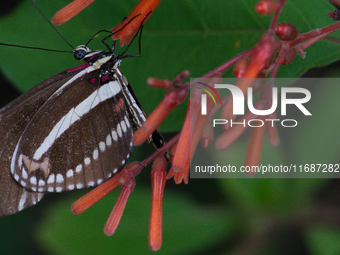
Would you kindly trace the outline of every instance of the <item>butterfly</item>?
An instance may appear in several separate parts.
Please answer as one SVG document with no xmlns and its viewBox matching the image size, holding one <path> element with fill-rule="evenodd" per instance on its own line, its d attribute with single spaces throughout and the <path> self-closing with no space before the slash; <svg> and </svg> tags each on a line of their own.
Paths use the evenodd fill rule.
<svg viewBox="0 0 340 255">
<path fill-rule="evenodd" d="M 102 40 L 109 51 L 97 50 L 91 50 L 87 45 L 95 36 L 85 45 L 76 46 L 73 50 L 75 59 L 84 60 L 85 64 L 64 71 L 53 76 L 34 87 L 0 110 L 0 217 L 18 212 L 39 202 L 46 192 L 61 192 L 87 188 L 99 185 L 113 176 L 124 166 L 131 155 L 133 129 L 139 128 L 147 116 L 137 99 L 126 77 L 120 72 L 119 67 L 123 58 L 136 57 L 140 55 L 140 42 L 144 19 L 139 28 L 139 54 L 133 55 L 125 55 L 126 51 L 137 36 L 138 32 L 123 52 L 116 56 L 115 51 L 116 40 L 110 48 L 105 40 L 113 35 L 111 34 Z M 158 148 L 164 144 L 164 139 L 157 130 L 150 138 Z"/>
</svg>

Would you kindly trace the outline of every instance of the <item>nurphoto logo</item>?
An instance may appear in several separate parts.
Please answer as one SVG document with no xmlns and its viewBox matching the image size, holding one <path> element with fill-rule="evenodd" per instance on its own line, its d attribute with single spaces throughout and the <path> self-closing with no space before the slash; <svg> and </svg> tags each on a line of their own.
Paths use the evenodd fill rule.
<svg viewBox="0 0 340 255">
<path fill-rule="evenodd" d="M 247 106 L 250 112 L 258 116 L 264 116 L 272 114 L 277 110 L 279 96 L 281 109 L 280 113 L 282 117 L 287 115 L 287 105 L 293 105 L 305 115 L 310 116 L 312 115 L 303 104 L 307 103 L 311 98 L 311 94 L 308 89 L 296 87 L 282 87 L 280 90 L 280 97 L 277 86 L 272 88 L 272 106 L 268 109 L 255 109 L 253 101 L 253 88 L 248 86 L 247 93 Z M 245 115 L 245 97 L 241 89 L 234 85 L 228 84 L 216 84 L 212 87 L 202 83 L 199 83 L 208 87 L 214 94 L 210 93 L 207 89 L 201 89 L 206 92 L 201 95 L 201 114 L 206 116 L 207 112 L 207 94 L 213 99 L 216 106 L 217 104 L 213 94 L 217 97 L 222 105 L 222 102 L 216 90 L 214 89 L 227 89 L 230 91 L 233 102 L 233 115 Z M 295 127 L 299 123 L 294 119 L 267 119 L 263 120 L 259 119 L 251 119 L 247 122 L 244 120 L 240 122 L 230 119 L 231 120 L 223 119 L 212 119 L 213 126 L 229 124 L 231 128 L 234 125 L 240 125 L 252 127 L 259 127 L 263 126 L 265 121 L 273 126 L 274 122 L 278 122 L 284 127 Z"/>
</svg>

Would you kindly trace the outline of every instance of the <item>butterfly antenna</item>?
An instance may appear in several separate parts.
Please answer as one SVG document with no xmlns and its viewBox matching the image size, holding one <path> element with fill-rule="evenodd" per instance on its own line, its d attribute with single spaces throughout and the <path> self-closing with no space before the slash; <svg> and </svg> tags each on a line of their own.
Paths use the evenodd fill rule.
<svg viewBox="0 0 340 255">
<path fill-rule="evenodd" d="M 52 27 L 63 40 L 73 49 L 75 48 L 60 34 L 60 33 L 56 28 L 46 17 L 39 8 L 35 2 L 35 0 L 31 0 L 35 6 L 36 8 L 42 16 Z"/>
<path fill-rule="evenodd" d="M 103 32 L 109 33 L 112 34 L 112 32 L 107 30 L 101 30 L 99 31 L 93 36 L 91 38 L 85 45 L 88 46 L 88 45 L 94 38 L 98 37 L 99 34 Z M 109 51 L 112 49 L 104 42 L 103 43 L 108 47 Z"/>
<path fill-rule="evenodd" d="M 49 51 L 54 52 L 71 53 L 75 53 L 72 51 L 65 51 L 59 50 L 49 49 L 36 47 L 24 46 L 12 44 L 0 43 L 0 45 L 4 46 L 8 46 L 21 48 L 30 49 L 38 50 Z"/>
</svg>

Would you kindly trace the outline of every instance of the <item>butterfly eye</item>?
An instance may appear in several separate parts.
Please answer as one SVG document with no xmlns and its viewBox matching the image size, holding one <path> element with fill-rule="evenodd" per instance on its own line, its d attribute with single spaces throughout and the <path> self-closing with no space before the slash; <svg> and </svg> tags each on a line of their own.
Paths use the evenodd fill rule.
<svg viewBox="0 0 340 255">
<path fill-rule="evenodd" d="M 77 49 L 79 50 L 75 50 L 74 53 L 74 57 L 76 60 L 80 60 L 84 59 L 84 58 L 86 55 L 86 51 L 82 49 Z"/>
</svg>

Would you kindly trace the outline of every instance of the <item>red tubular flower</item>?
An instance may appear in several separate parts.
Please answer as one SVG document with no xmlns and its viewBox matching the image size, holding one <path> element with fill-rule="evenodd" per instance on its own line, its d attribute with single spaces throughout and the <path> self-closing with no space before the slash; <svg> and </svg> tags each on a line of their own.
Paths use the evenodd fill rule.
<svg viewBox="0 0 340 255">
<path fill-rule="evenodd" d="M 189 105 L 187 113 L 177 145 L 174 157 L 172 163 L 172 169 L 177 173 L 183 170 L 190 159 L 190 149 L 189 151 L 190 145 L 190 110 L 189 112 L 190 106 L 190 102 L 189 100 Z"/>
<path fill-rule="evenodd" d="M 120 45 L 123 46 L 129 42 L 132 38 L 138 31 L 143 21 L 145 22 L 150 16 L 150 15 L 156 8 L 161 1 L 162 0 L 141 0 L 135 7 L 128 16 L 123 22 L 113 28 L 111 32 L 118 32 L 113 35 L 112 39 L 116 40 L 120 39 Z M 52 21 L 53 25 L 60 25 L 66 22 L 78 14 L 95 1 L 93 0 L 75 0 L 60 10 L 53 16 Z"/>
<path fill-rule="evenodd" d="M 253 89 L 253 93 L 255 94 L 261 91 L 262 91 L 263 88 L 267 85 L 266 83 L 266 79 L 264 74 L 263 73 L 259 73 L 258 77 L 254 81 L 253 86 L 252 84 Z"/>
<path fill-rule="evenodd" d="M 188 182 L 188 177 L 184 176 L 184 171 L 178 172 L 176 172 L 172 169 L 174 168 L 171 168 L 168 173 L 166 177 L 167 181 L 168 180 L 172 178 L 174 178 L 174 182 L 177 184 L 180 184 L 183 180 L 186 185 Z M 189 163 L 188 164 L 190 167 Z"/>
<path fill-rule="evenodd" d="M 181 84 L 183 80 L 189 77 L 190 73 L 188 70 L 183 70 L 180 74 L 176 76 L 173 82 L 174 86 L 177 86 Z"/>
<path fill-rule="evenodd" d="M 149 87 L 154 88 L 159 88 L 170 89 L 172 86 L 172 82 L 168 80 L 162 80 L 157 78 L 151 77 L 150 76 L 147 80 L 147 83 Z"/>
<path fill-rule="evenodd" d="M 204 125 L 201 135 L 201 139 L 202 145 L 204 148 L 208 148 L 209 145 L 213 139 L 214 135 L 214 130 L 212 124 L 210 122 L 206 122 Z"/>
<path fill-rule="evenodd" d="M 237 85 L 242 91 L 246 96 L 248 87 L 252 86 L 254 80 L 259 74 L 265 66 L 268 59 L 270 59 L 273 53 L 273 47 L 274 45 L 272 41 L 264 36 L 261 40 L 254 53 L 248 67 L 244 73 L 243 77 L 248 79 L 240 79 Z M 221 117 L 223 119 L 234 119 L 235 117 L 232 112 L 233 100 L 228 100 L 226 104 L 222 110 Z"/>
<path fill-rule="evenodd" d="M 122 184 L 121 192 L 107 221 L 104 228 L 104 233 L 109 236 L 113 234 L 116 230 L 118 226 L 122 216 L 128 199 L 135 186 L 135 182 L 134 177 L 129 174 L 125 173 L 124 174 L 120 179 L 119 179 Z"/>
<path fill-rule="evenodd" d="M 55 25 L 60 25 L 66 22 L 78 14 L 82 11 L 92 3 L 95 1 L 93 0 L 75 0 L 57 12 L 52 18 L 52 23 Z"/>
<path fill-rule="evenodd" d="M 190 169 L 190 162 L 188 161 L 185 167 L 182 172 L 183 174 L 183 176 L 182 176 L 180 181 L 183 180 L 185 184 L 188 184 L 189 173 Z M 178 182 L 176 182 L 177 183 L 178 185 Z M 176 179 L 174 180 L 176 181 Z"/>
<path fill-rule="evenodd" d="M 201 106 L 200 108 L 201 100 L 202 90 L 197 89 L 193 89 L 191 93 L 190 100 L 190 140 L 190 160 L 192 159 L 199 141 L 203 138 L 203 139 L 207 138 L 212 140 L 213 130 L 209 129 L 204 130 L 204 127 L 209 126 L 209 118 L 209 114 L 205 115 L 201 115 L 200 113 Z M 206 85 L 211 86 L 214 84 L 219 84 L 221 81 L 221 76 L 214 75 L 216 76 L 206 81 Z M 215 105 L 211 97 L 207 97 L 207 113 L 210 113 L 215 106 Z M 197 83 L 200 84 L 205 84 L 203 83 Z"/>
<path fill-rule="evenodd" d="M 186 164 L 183 169 L 179 172 L 174 171 L 174 170 L 172 167 L 169 171 L 166 177 L 167 180 L 173 178 L 174 178 L 174 182 L 177 184 L 180 184 L 183 180 L 185 184 L 188 184 L 189 173 L 190 167 L 190 161 L 189 159 L 186 163 Z"/>
<path fill-rule="evenodd" d="M 158 156 L 155 160 L 152 167 L 151 177 L 152 193 L 152 197 L 150 217 L 149 228 L 149 238 L 148 236 L 149 250 L 156 251 L 160 249 L 162 245 L 162 207 L 163 197 L 166 180 L 166 159 L 162 156 Z"/>
<path fill-rule="evenodd" d="M 275 122 L 273 120 L 273 122 L 267 125 L 268 137 L 269 140 L 272 146 L 277 146 L 279 143 L 279 138 Z M 269 117 L 269 119 L 276 119 L 276 115 L 274 111 Z"/>
<path fill-rule="evenodd" d="M 216 139 L 215 146 L 220 150 L 225 150 L 235 141 L 236 141 L 239 136 L 246 130 L 247 126 L 245 125 L 238 125 L 232 127 L 226 131 L 219 137 Z M 256 115 L 250 112 L 248 112 L 244 117 L 237 121 L 239 122 L 243 122 L 247 123 L 250 119 L 253 119 Z"/>
<path fill-rule="evenodd" d="M 140 1 L 134 8 L 130 13 L 126 19 L 124 19 L 122 23 L 116 26 L 111 30 L 113 33 L 119 30 L 121 30 L 120 31 L 114 34 L 112 38 L 113 40 L 117 40 L 120 39 L 120 46 L 122 46 L 128 43 L 139 29 L 142 21 L 146 17 L 145 21 L 144 22 L 150 17 L 150 13 L 153 12 L 161 1 L 162 0 L 140 0 Z M 129 26 L 125 26 L 128 22 Z"/>
<path fill-rule="evenodd" d="M 125 167 L 118 173 L 110 179 L 92 190 L 83 196 L 72 204 L 71 211 L 75 214 L 79 214 L 83 212 L 97 202 L 114 189 L 119 185 L 120 185 L 119 180 L 124 174 L 128 173 L 128 174 L 132 173 L 137 169 L 141 167 L 141 163 L 139 162 L 134 162 Z"/>
<path fill-rule="evenodd" d="M 173 160 L 173 156 L 174 157 L 177 146 L 177 142 L 170 148 L 169 152 L 170 156 L 170 162 L 174 161 Z"/>
<path fill-rule="evenodd" d="M 265 120 L 265 116 L 262 116 L 258 118 L 264 122 L 263 126 L 259 127 L 253 127 L 249 142 L 245 159 L 245 166 L 249 166 L 251 170 L 252 168 L 250 167 L 254 166 L 258 166 L 260 161 L 261 154 L 264 135 L 266 127 Z M 256 174 L 256 172 L 247 172 L 248 175 L 252 175 Z"/>
<path fill-rule="evenodd" d="M 104 232 L 109 236 L 114 233 L 122 216 L 126 204 L 135 184 L 134 178 L 141 170 L 145 166 L 154 160 L 153 169 L 151 174 L 152 188 L 152 201 L 149 228 L 149 248 L 154 251 L 159 250 L 162 244 L 162 201 L 166 179 L 174 178 L 175 183 L 188 182 L 190 162 L 200 140 L 206 148 L 213 138 L 213 129 L 210 123 L 212 116 L 220 108 L 219 104 L 215 106 L 211 98 L 207 97 L 207 115 L 200 115 L 201 96 L 202 90 L 193 90 L 194 96 L 190 98 L 188 110 L 181 132 L 174 137 L 156 152 L 141 163 L 135 162 L 124 168 L 116 176 L 93 190 L 73 204 L 72 211 L 76 214 L 81 213 L 117 186 L 122 185 L 121 193 L 105 226 Z M 316 29 L 307 33 L 299 34 L 295 30 L 288 33 L 286 26 L 278 26 L 280 39 L 273 36 L 279 15 L 286 0 L 279 0 L 275 2 L 271 0 L 261 0 L 261 5 L 257 7 L 257 11 L 265 15 L 274 11 L 273 18 L 267 33 L 263 36 L 255 47 L 244 52 L 204 75 L 200 80 L 215 77 L 221 77 L 224 72 L 236 64 L 234 72 L 235 76 L 248 79 L 238 79 L 237 85 L 245 96 L 248 88 L 252 85 L 254 93 L 259 92 L 260 96 L 253 108 L 260 110 L 267 109 L 271 104 L 271 90 L 273 83 L 262 83 L 264 79 L 255 81 L 259 77 L 265 77 L 270 74 L 272 78 L 276 77 L 277 72 L 284 59 L 287 63 L 294 60 L 296 54 L 302 54 L 303 50 L 329 34 L 340 28 L 340 24 L 331 25 L 324 28 Z M 185 71 L 176 77 L 172 84 L 169 80 L 164 81 L 154 78 L 147 79 L 149 86 L 170 89 L 162 101 L 133 136 L 133 144 L 139 145 L 146 141 L 154 131 L 174 108 L 184 100 L 192 84 L 181 84 L 182 80 L 188 77 L 189 73 Z M 141 0 L 124 21 L 113 29 L 117 33 L 113 35 L 114 40 L 121 39 L 121 45 L 126 44 L 138 31 L 141 25 L 155 9 L 161 0 Z M 264 121 L 265 125 L 261 127 L 254 127 L 252 131 L 245 160 L 245 166 L 259 165 L 265 130 L 268 126 L 268 135 L 270 142 L 274 145 L 280 143 L 274 121 L 269 123 Z M 227 149 L 245 130 L 249 120 L 255 118 L 255 114 L 248 112 L 239 120 L 216 140 L 216 147 L 221 150 Z M 223 98 L 224 107 L 220 118 L 227 119 L 234 119 L 232 110 L 233 102 L 227 98 Z M 170 149 L 172 167 L 166 174 L 166 164 L 163 154 Z M 277 59 L 273 61 L 274 53 L 278 53 Z M 275 119 L 275 113 L 270 115 L 270 119 Z M 220 83 L 213 80 L 211 84 Z M 264 115 L 259 117 L 263 121 Z"/>
<path fill-rule="evenodd" d="M 266 65 L 267 60 L 271 58 L 273 53 L 274 45 L 273 41 L 271 39 L 267 39 L 265 35 L 261 40 L 254 53 L 247 69 L 243 77 L 244 78 L 254 78 L 258 76 L 258 75 Z M 242 85 L 238 86 L 243 90 L 245 91 L 248 86 L 240 86 Z"/>
<path fill-rule="evenodd" d="M 172 90 L 167 93 L 162 101 L 148 117 L 146 121 L 142 125 L 133 135 L 132 141 L 134 145 L 140 145 L 144 143 L 149 137 L 158 127 L 164 120 L 172 110 L 182 102 L 186 97 L 187 93 L 187 89 L 182 89 L 178 90 Z"/>
<path fill-rule="evenodd" d="M 175 182 L 178 184 L 182 182 L 182 179 L 186 183 L 188 183 L 188 178 L 190 166 L 190 162 L 196 150 L 196 148 L 202 136 L 202 131 L 208 118 L 208 115 L 199 115 L 200 107 L 200 101 L 202 93 L 202 90 L 198 89 L 194 89 L 191 93 L 186 116 L 178 142 L 176 145 L 176 150 L 172 162 L 172 167 L 167 177 L 168 179 L 174 177 Z M 201 82 L 197 82 L 197 84 L 205 85 L 208 87 L 214 83 L 220 83 L 220 77 L 216 77 L 218 78 L 209 79 L 206 84 Z M 207 111 L 209 112 L 215 106 L 213 101 L 210 97 L 207 101 Z"/>
</svg>

